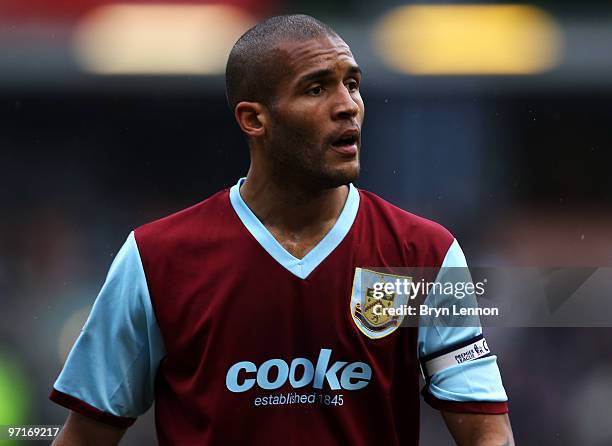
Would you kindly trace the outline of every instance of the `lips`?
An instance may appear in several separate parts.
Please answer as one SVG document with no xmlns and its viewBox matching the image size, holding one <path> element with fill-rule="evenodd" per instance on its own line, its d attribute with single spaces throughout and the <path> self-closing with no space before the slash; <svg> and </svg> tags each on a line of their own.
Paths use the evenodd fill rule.
<svg viewBox="0 0 612 446">
<path fill-rule="evenodd" d="M 333 140 L 332 145 L 335 146 L 349 145 L 357 143 L 359 136 L 359 129 L 351 129 L 343 132 Z"/>
<path fill-rule="evenodd" d="M 360 133 L 358 128 L 352 128 L 344 131 L 332 139 L 331 145 L 333 150 L 340 153 L 344 155 L 352 156 L 357 153 L 359 138 Z"/>
</svg>

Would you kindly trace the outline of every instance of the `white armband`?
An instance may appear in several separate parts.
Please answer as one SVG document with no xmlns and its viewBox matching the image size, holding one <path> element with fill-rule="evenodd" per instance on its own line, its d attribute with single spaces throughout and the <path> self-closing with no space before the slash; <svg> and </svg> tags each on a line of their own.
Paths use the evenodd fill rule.
<svg viewBox="0 0 612 446">
<path fill-rule="evenodd" d="M 492 355 L 486 341 L 482 334 L 479 335 L 460 344 L 455 345 L 441 351 L 420 358 L 421 370 L 424 377 L 427 381 L 435 374 L 441 371 L 460 364 Z"/>
</svg>

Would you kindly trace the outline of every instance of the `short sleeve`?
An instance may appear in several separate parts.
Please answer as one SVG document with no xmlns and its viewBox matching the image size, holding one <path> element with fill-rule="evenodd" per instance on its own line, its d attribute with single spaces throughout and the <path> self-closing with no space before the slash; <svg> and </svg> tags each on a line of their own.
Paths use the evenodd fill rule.
<svg viewBox="0 0 612 446">
<path fill-rule="evenodd" d="M 465 327 L 441 326 L 434 324 L 422 324 L 418 331 L 418 353 L 425 374 L 426 384 L 423 393 L 426 402 L 436 409 L 458 412 L 487 413 L 495 414 L 508 412 L 507 397 L 497 363 L 497 357 L 491 353 L 484 337 L 479 322 L 475 326 Z M 471 280 L 464 255 L 457 241 L 454 240 L 446 255 L 437 278 L 437 282 L 446 282 L 450 279 L 443 275 L 452 275 L 451 280 L 456 280 L 456 276 L 461 270 Z M 429 306 L 448 306 L 447 297 L 436 295 L 428 295 L 425 303 Z M 437 367 L 435 373 L 428 373 L 425 364 L 437 364 L 446 365 Z M 461 353 L 462 362 L 444 360 L 451 358 Z"/>
<path fill-rule="evenodd" d="M 132 424 L 136 417 L 147 411 L 153 403 L 155 378 L 160 361 L 165 353 L 162 337 L 156 320 L 135 238 L 132 231 L 111 266 L 104 284 L 96 299 L 90 314 L 66 361 L 50 395 L 51 400 L 65 407 L 105 423 L 119 427 L 126 427 Z"/>
</svg>

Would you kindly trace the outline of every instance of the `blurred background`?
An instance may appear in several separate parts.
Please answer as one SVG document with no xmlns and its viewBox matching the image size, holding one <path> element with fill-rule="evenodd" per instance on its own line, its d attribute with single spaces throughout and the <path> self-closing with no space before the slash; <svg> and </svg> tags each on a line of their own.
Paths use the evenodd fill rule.
<svg viewBox="0 0 612 446">
<path fill-rule="evenodd" d="M 442 223 L 457 236 L 471 265 L 540 266 L 612 266 L 612 3 L 601 0 L 550 0 L 531 3 L 419 3 L 394 1 L 254 0 L 119 3 L 107 0 L 0 0 L 0 424 L 62 424 L 67 412 L 46 398 L 86 317 L 115 253 L 133 228 L 197 202 L 236 181 L 248 168 L 248 149 L 225 103 L 223 72 L 227 54 L 235 39 L 260 19 L 280 13 L 308 13 L 327 22 L 346 39 L 364 71 L 362 93 L 367 107 L 363 138 L 363 170 L 359 185 L 406 209 Z M 515 437 L 519 445 L 612 445 L 612 345 L 610 328 L 491 328 L 486 335 L 497 354 L 510 402 Z M 439 415 L 424 405 L 422 415 L 422 445 L 451 444 Z M 152 410 L 130 429 L 122 445 L 156 444 Z"/>
</svg>

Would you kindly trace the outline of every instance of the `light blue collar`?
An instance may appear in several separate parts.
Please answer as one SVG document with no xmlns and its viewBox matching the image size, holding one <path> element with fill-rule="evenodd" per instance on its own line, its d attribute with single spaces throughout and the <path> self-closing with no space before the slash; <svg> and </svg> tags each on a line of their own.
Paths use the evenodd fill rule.
<svg viewBox="0 0 612 446">
<path fill-rule="evenodd" d="M 246 178 L 241 178 L 236 185 L 232 186 L 230 190 L 230 200 L 233 208 L 244 225 L 262 247 L 281 265 L 299 278 L 304 279 L 338 246 L 350 230 L 358 212 L 360 199 L 359 193 L 353 185 L 349 183 L 349 191 L 346 202 L 341 213 L 333 227 L 317 245 L 302 259 L 298 259 L 288 252 L 282 246 L 270 233 L 242 199 L 239 191 Z"/>
</svg>

